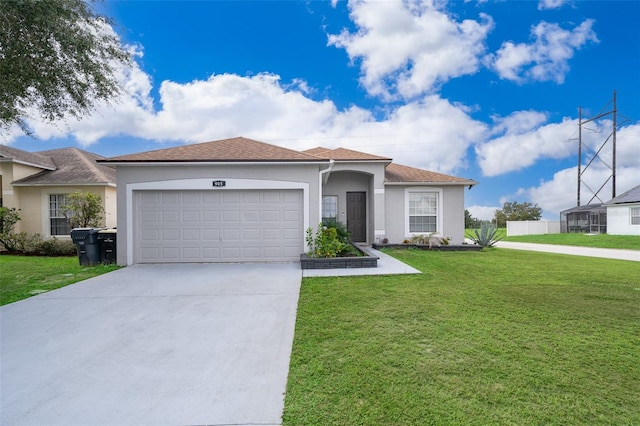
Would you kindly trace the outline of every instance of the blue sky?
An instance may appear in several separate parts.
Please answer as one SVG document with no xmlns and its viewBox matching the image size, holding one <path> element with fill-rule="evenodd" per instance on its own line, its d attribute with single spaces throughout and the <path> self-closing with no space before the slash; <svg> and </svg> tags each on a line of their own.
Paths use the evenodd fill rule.
<svg viewBox="0 0 640 426">
<path fill-rule="evenodd" d="M 117 24 L 104 30 L 116 32 L 136 53 L 136 64 L 117 75 L 126 89 L 120 101 L 98 107 L 96 112 L 80 121 L 70 119 L 55 124 L 29 119 L 36 138 L 25 137 L 15 128 L 0 137 L 0 141 L 29 152 L 73 145 L 106 156 L 242 136 L 296 149 L 339 146 L 392 157 L 398 163 L 474 179 L 480 184 L 466 192 L 466 206 L 474 216 L 487 219 L 506 201 L 539 203 L 547 219 L 557 219 L 559 211 L 576 205 L 577 127 L 578 105 L 587 119 L 606 109 L 615 88 L 618 102 L 617 163 L 617 194 L 640 184 L 640 1 L 377 1 L 373 2 L 269 1 L 107 1 L 100 6 Z M 610 116 L 584 128 L 585 151 L 597 150 L 612 131 Z M 593 189 L 599 188 L 611 173 L 606 164 L 596 160 L 584 175 L 584 181 Z M 602 157 L 611 165 L 611 143 L 602 149 Z M 600 195 L 606 202 L 611 196 L 610 183 Z M 591 198 L 588 189 L 583 188 L 583 205 Z"/>
</svg>

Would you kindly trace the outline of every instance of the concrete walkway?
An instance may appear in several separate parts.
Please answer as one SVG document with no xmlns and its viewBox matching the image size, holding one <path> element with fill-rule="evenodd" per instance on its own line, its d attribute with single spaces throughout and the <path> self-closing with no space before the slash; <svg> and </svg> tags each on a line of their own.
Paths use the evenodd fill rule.
<svg viewBox="0 0 640 426">
<path fill-rule="evenodd" d="M 316 277 L 339 276 L 354 276 L 377 275 L 415 274 L 420 274 L 422 272 L 380 251 L 360 244 L 360 248 L 371 255 L 379 257 L 377 268 L 372 268 L 318 269 L 307 269 L 303 270 L 303 277 Z"/>
<path fill-rule="evenodd" d="M 640 250 L 632 250 L 612 249 L 570 246 L 545 244 L 513 242 L 500 241 L 494 246 L 500 248 L 554 253 L 580 256 L 606 258 L 611 259 L 634 261 L 640 262 Z"/>
<path fill-rule="evenodd" d="M 0 307 L 0 424 L 4 426 L 21 425 L 74 426 L 125 425 L 280 425 L 281 421 L 301 278 L 300 264 L 196 264 L 131 266 L 69 286 Z"/>
</svg>

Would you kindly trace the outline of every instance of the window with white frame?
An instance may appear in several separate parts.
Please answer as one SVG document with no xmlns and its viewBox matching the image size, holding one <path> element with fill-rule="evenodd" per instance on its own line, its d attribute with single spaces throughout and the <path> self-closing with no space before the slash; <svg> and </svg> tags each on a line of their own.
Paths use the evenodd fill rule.
<svg viewBox="0 0 640 426">
<path fill-rule="evenodd" d="M 640 207 L 631 207 L 630 210 L 630 214 L 631 224 L 634 225 L 640 225 Z"/>
<path fill-rule="evenodd" d="M 337 210 L 338 196 L 322 196 L 322 222 L 325 224 L 335 224 L 337 221 Z"/>
<path fill-rule="evenodd" d="M 50 231 L 50 235 L 54 236 L 63 235 L 69 235 L 71 230 L 68 222 L 63 213 L 62 207 L 66 201 L 66 194 L 49 194 L 49 209 Z"/>
<path fill-rule="evenodd" d="M 438 231 L 438 207 L 439 193 L 426 191 L 413 191 L 408 193 L 408 229 L 409 233 L 430 233 Z"/>
</svg>

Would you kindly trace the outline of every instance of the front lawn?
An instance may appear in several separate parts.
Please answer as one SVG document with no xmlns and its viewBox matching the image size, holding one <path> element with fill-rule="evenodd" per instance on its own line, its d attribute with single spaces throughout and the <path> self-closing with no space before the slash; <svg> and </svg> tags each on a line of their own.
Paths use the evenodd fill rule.
<svg viewBox="0 0 640 426">
<path fill-rule="evenodd" d="M 624 235 L 615 235 L 601 234 L 593 235 L 578 233 L 563 233 L 559 234 L 532 235 L 522 236 L 513 236 L 504 238 L 504 241 L 535 243 L 591 247 L 623 249 L 640 250 L 640 236 Z"/>
<path fill-rule="evenodd" d="M 284 413 L 284 425 L 627 425 L 640 423 L 640 263 L 510 250 L 490 249 L 483 252 L 430 252 L 414 250 L 387 251 L 392 255 L 424 272 L 420 275 L 313 278 L 304 278 L 301 290 Z"/>
<path fill-rule="evenodd" d="M 48 257 L 1 255 L 0 260 L 0 306 L 20 300 L 45 292 L 118 269 L 117 265 L 80 266 L 77 257 Z"/>
</svg>

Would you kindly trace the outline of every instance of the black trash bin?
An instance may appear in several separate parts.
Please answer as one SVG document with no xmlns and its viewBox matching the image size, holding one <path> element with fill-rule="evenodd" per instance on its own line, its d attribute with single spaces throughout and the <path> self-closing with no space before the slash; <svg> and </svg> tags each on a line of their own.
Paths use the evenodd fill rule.
<svg viewBox="0 0 640 426">
<path fill-rule="evenodd" d="M 79 264 L 83 266 L 92 266 L 100 264 L 100 252 L 97 237 L 99 230 L 92 228 L 75 228 L 71 230 L 71 238 L 77 249 Z"/>
<path fill-rule="evenodd" d="M 117 238 L 117 229 L 107 229 L 98 231 L 97 238 L 100 249 L 100 262 L 103 264 L 112 264 L 117 262 L 117 254 L 116 250 Z"/>
</svg>

